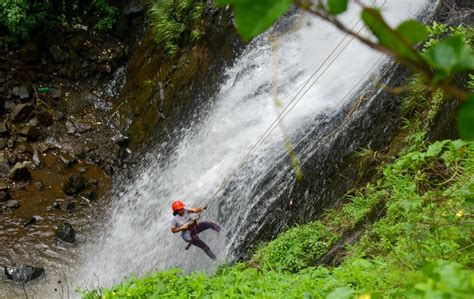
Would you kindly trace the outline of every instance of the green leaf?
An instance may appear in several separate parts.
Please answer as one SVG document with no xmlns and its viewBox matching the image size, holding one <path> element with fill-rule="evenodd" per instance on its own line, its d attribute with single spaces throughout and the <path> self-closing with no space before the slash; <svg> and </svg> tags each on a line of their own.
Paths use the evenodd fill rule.
<svg viewBox="0 0 474 299">
<path fill-rule="evenodd" d="M 419 61 L 418 57 L 414 54 L 414 50 L 409 47 L 401 40 L 399 35 L 391 29 L 389 25 L 386 23 L 379 10 L 372 8 L 363 9 L 361 17 L 365 24 L 377 38 L 380 44 L 390 49 L 400 56 L 414 61 Z M 402 26 L 403 31 L 408 30 L 407 26 L 408 27 L 414 26 L 409 24 Z M 414 38 L 414 37 L 410 35 L 410 38 Z M 400 35 L 402 35 L 401 31 Z M 409 35 L 408 33 L 405 34 Z"/>
<path fill-rule="evenodd" d="M 327 3 L 328 9 L 331 14 L 336 15 L 340 14 L 346 11 L 348 6 L 348 0 L 328 0 Z"/>
<path fill-rule="evenodd" d="M 435 68 L 441 70 L 447 74 L 454 72 L 459 72 L 474 69 L 474 56 L 471 48 L 464 43 L 462 37 L 455 35 L 446 38 L 434 44 L 424 55 L 428 63 Z"/>
<path fill-rule="evenodd" d="M 428 36 L 428 31 L 425 26 L 414 20 L 407 20 L 399 25 L 397 28 L 397 32 L 399 32 L 401 36 L 406 39 L 406 40 L 412 44 L 415 44 L 425 40 Z"/>
<path fill-rule="evenodd" d="M 232 5 L 234 9 L 236 26 L 238 31 L 244 39 L 248 40 L 263 32 L 271 26 L 277 19 L 279 17 L 288 10 L 293 0 L 216 0 L 216 3 L 221 6 L 226 5 Z"/>
<path fill-rule="evenodd" d="M 474 92 L 469 98 L 462 106 L 460 111 L 458 115 L 458 127 L 461 138 L 468 140 L 474 140 Z"/>
</svg>

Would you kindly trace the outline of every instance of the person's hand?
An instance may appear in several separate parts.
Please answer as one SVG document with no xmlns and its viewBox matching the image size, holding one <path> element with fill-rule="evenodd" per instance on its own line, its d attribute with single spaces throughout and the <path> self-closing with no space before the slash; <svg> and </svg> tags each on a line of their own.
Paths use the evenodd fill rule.
<svg viewBox="0 0 474 299">
<path fill-rule="evenodd" d="M 190 228 L 189 227 L 192 223 L 193 222 L 188 222 L 184 224 L 181 226 L 181 228 L 186 230 Z"/>
</svg>

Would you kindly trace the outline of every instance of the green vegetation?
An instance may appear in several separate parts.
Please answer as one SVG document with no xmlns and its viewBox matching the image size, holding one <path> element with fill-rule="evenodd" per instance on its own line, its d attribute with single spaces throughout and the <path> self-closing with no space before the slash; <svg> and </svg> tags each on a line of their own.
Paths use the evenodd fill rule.
<svg viewBox="0 0 474 299">
<path fill-rule="evenodd" d="M 32 1 L 28 0 L 0 0 L 0 43 L 11 44 L 17 44 L 28 39 L 33 31 L 45 32 L 50 29 L 60 27 L 68 30 L 72 29 L 76 25 L 85 25 L 90 26 L 99 31 L 111 29 L 115 23 L 118 13 L 117 7 L 108 4 L 107 0 L 46 0 L 42 1 L 36 0 Z"/>
<path fill-rule="evenodd" d="M 205 2 L 202 0 L 182 0 L 178 1 L 172 0 L 152 0 L 151 7 L 149 13 L 154 34 L 155 40 L 158 45 L 162 46 L 165 53 L 170 56 L 174 56 L 182 45 L 196 42 L 201 38 L 204 32 L 204 24 L 203 20 L 205 11 Z"/>
</svg>

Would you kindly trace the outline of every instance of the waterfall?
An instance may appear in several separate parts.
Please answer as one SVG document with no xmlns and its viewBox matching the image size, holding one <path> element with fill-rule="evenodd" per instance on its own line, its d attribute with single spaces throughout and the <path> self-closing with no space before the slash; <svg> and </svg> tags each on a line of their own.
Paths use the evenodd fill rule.
<svg viewBox="0 0 474 299">
<path fill-rule="evenodd" d="M 151 270 L 179 267 L 185 270 L 209 270 L 216 266 L 199 248 L 193 247 L 187 251 L 179 235 L 170 233 L 171 201 L 181 199 L 191 208 L 209 201 L 229 175 L 233 174 L 230 182 L 211 204 L 202 218 L 219 222 L 225 229 L 220 234 L 210 231 L 202 232 L 202 239 L 208 243 L 221 262 L 233 256 L 232 250 L 248 231 L 258 226 L 258 218 L 251 215 L 249 211 L 264 213 L 272 201 L 272 196 L 255 206 L 257 193 L 271 192 L 276 196 L 294 182 L 290 164 L 278 169 L 274 167 L 286 154 L 282 137 L 288 137 L 294 148 L 321 115 L 328 119 L 353 98 L 344 96 L 360 87 L 370 74 L 378 72 L 382 64 L 382 55 L 347 37 L 331 58 L 339 55 L 332 64 L 325 63 L 315 78 L 321 75 L 317 81 L 310 80 L 316 70 L 345 36 L 331 25 L 307 16 L 293 16 L 283 21 L 296 25 L 304 17 L 301 28 L 280 37 L 278 49 L 273 51 L 266 32 L 250 43 L 231 68 L 225 71 L 225 81 L 219 88 L 216 98 L 201 114 L 173 134 L 166 144 L 151 150 L 142 161 L 133 180 L 124 179 L 116 184 L 103 228 L 94 239 L 82 246 L 74 277 L 69 279 L 79 286 L 98 280 L 101 286 L 108 286 L 134 274 L 142 275 Z M 384 7 L 384 14 L 391 23 L 395 24 L 416 14 L 424 6 L 425 0 L 413 1 L 388 0 Z M 235 168 L 283 110 L 294 98 L 299 100 L 283 121 L 286 134 L 277 126 L 234 174 Z M 359 21 L 359 12 L 355 6 L 342 16 L 344 23 L 351 27 Z M 278 86 L 278 99 L 283 103 L 276 108 L 272 94 L 272 77 L 275 73 Z M 277 176 L 288 177 L 270 185 L 272 190 L 258 189 L 263 181 Z M 300 96 L 294 97 L 303 86 L 307 86 Z M 278 65 L 272 68 L 272 57 Z M 297 151 L 297 156 L 301 156 L 304 151 Z M 161 150 L 164 145 L 169 151 Z M 339 54 L 346 43 L 346 48 Z"/>
</svg>

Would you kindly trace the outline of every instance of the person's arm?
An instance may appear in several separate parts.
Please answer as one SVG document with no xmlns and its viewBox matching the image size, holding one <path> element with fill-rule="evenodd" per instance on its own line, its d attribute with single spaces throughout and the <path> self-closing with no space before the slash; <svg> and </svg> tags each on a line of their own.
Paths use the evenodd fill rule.
<svg viewBox="0 0 474 299">
<path fill-rule="evenodd" d="M 190 213 L 200 213 L 207 209 L 208 204 L 207 206 L 207 204 L 203 205 L 202 207 L 194 208 L 189 208 L 188 211 Z"/>
<path fill-rule="evenodd" d="M 187 230 L 191 224 L 193 222 L 189 222 L 184 224 L 183 225 L 178 227 L 179 226 L 173 226 L 171 227 L 171 231 L 172 233 L 176 233 Z"/>
</svg>

